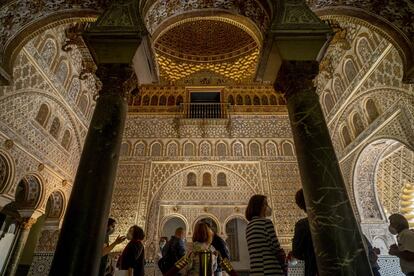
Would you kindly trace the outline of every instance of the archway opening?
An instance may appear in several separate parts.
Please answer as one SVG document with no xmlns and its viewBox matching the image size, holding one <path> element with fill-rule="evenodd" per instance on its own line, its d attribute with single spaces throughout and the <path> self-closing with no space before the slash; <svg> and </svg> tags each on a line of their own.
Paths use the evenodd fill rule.
<svg viewBox="0 0 414 276">
<path fill-rule="evenodd" d="M 380 254 L 387 254 L 388 248 L 394 241 L 387 229 L 387 221 L 390 214 L 397 213 L 401 213 L 406 216 L 412 227 L 414 224 L 414 151 L 401 142 L 394 139 L 381 139 L 368 144 L 362 151 L 356 163 L 354 174 L 354 185 L 355 197 L 359 214 L 361 219 L 361 226 L 363 231 L 374 246 L 382 249 Z"/>
<path fill-rule="evenodd" d="M 175 233 L 175 232 L 177 228 L 183 228 L 185 232 L 187 231 L 185 222 L 180 218 L 178 217 L 173 217 L 169 219 L 164 223 L 161 233 L 161 237 L 166 237 L 169 239 L 176 234 Z"/>
<path fill-rule="evenodd" d="M 228 245 L 232 263 L 235 269 L 240 272 L 248 271 L 249 267 L 249 258 L 246 237 L 245 239 L 247 223 L 244 219 L 238 218 L 233 218 L 227 222 L 226 227 L 227 240 L 226 241 Z"/>
</svg>

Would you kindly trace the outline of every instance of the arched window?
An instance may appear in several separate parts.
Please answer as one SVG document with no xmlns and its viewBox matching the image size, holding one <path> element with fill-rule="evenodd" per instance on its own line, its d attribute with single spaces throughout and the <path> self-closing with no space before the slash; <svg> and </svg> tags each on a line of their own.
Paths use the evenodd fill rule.
<svg viewBox="0 0 414 276">
<path fill-rule="evenodd" d="M 158 96 L 154 95 L 153 97 L 152 95 L 151 101 L 151 105 L 154 106 L 158 105 Z"/>
<path fill-rule="evenodd" d="M 341 134 L 344 145 L 344 147 L 345 147 L 351 143 L 351 139 L 347 126 L 344 125 L 341 130 Z"/>
<path fill-rule="evenodd" d="M 159 100 L 159 105 L 161 106 L 165 106 L 167 102 L 166 96 L 164 95 L 162 95 Z"/>
<path fill-rule="evenodd" d="M 120 155 L 123 156 L 127 156 L 129 155 L 130 147 L 128 143 L 122 143 L 120 151 Z"/>
<path fill-rule="evenodd" d="M 360 136 L 358 135 L 364 131 L 364 126 L 361 119 L 359 114 L 358 113 L 354 113 L 351 120 L 353 127 L 354 131 L 354 135 L 355 137 Z"/>
<path fill-rule="evenodd" d="M 236 156 L 242 156 L 244 155 L 243 150 L 244 152 L 243 147 L 244 146 L 240 143 L 238 142 L 233 144 L 233 155 Z"/>
<path fill-rule="evenodd" d="M 365 105 L 366 112 L 368 119 L 369 123 L 372 123 L 379 115 L 379 113 L 375 103 L 372 99 L 368 99 Z"/>
<path fill-rule="evenodd" d="M 227 145 L 224 143 L 219 143 L 217 146 L 217 156 L 227 156 Z"/>
<path fill-rule="evenodd" d="M 136 95 L 133 99 L 133 105 L 136 106 L 140 106 L 141 104 L 141 95 Z"/>
<path fill-rule="evenodd" d="M 363 63 L 367 62 L 370 59 L 372 51 L 368 41 L 367 39 L 363 37 L 358 42 L 357 51 L 358 55 Z"/>
<path fill-rule="evenodd" d="M 184 98 L 180 95 L 179 95 L 176 100 L 176 105 L 179 105 L 184 102 L 183 99 Z"/>
<path fill-rule="evenodd" d="M 187 182 L 186 186 L 197 186 L 197 178 L 195 173 L 191 172 L 187 175 Z"/>
<path fill-rule="evenodd" d="M 245 100 L 244 101 L 245 105 L 251 105 L 252 103 L 251 104 L 251 100 L 250 96 L 246 95 L 245 96 Z"/>
<path fill-rule="evenodd" d="M 282 146 L 283 152 L 283 154 L 286 156 L 294 156 L 293 147 L 289 142 L 285 142 L 285 144 L 284 142 Z"/>
<path fill-rule="evenodd" d="M 41 105 L 37 114 L 36 119 L 36 120 L 40 125 L 45 126 L 47 123 L 47 119 L 48 121 L 50 111 L 48 106 L 45 104 L 41 104 Z"/>
<path fill-rule="evenodd" d="M 256 105 L 260 105 L 260 100 L 258 96 L 256 94 L 253 99 L 253 104 Z"/>
<path fill-rule="evenodd" d="M 271 95 L 270 98 L 270 105 L 277 105 L 278 103 L 277 104 L 277 99 L 275 95 Z"/>
<path fill-rule="evenodd" d="M 55 58 L 57 53 L 57 49 L 56 45 L 53 40 L 49 38 L 45 43 L 41 51 L 41 55 L 43 59 L 49 66 L 49 67 L 52 65 L 53 61 Z"/>
<path fill-rule="evenodd" d="M 64 134 L 63 135 L 61 145 L 67 150 L 69 149 L 71 140 L 71 135 L 69 130 L 65 130 Z"/>
<path fill-rule="evenodd" d="M 262 100 L 262 105 L 268 105 L 269 103 L 268 102 L 268 98 L 265 94 L 264 96 L 263 94 L 262 98 L 261 102 Z"/>
<path fill-rule="evenodd" d="M 207 172 L 203 174 L 203 180 L 202 185 L 205 186 L 212 186 L 211 175 L 211 174 Z"/>
<path fill-rule="evenodd" d="M 357 70 L 352 60 L 350 59 L 348 59 L 345 63 L 345 74 L 349 82 L 353 82 L 351 81 L 356 77 L 357 73 Z"/>
<path fill-rule="evenodd" d="M 58 138 L 61 126 L 60 121 L 57 117 L 55 117 L 52 122 L 51 126 L 50 131 L 49 131 L 52 136 L 57 139 Z"/>
<path fill-rule="evenodd" d="M 272 142 L 268 142 L 267 144 L 266 142 L 266 155 L 269 156 L 277 156 L 277 149 L 276 145 Z"/>
<path fill-rule="evenodd" d="M 221 172 L 219 174 L 218 172 L 217 179 L 217 186 L 227 186 L 227 178 L 225 173 Z"/>
<path fill-rule="evenodd" d="M 261 152 L 259 144 L 258 144 L 254 142 L 250 144 L 250 155 L 253 156 L 261 156 Z"/>
<path fill-rule="evenodd" d="M 78 106 L 80 110 L 83 114 L 86 114 L 87 112 L 87 110 L 89 102 L 88 96 L 85 94 L 83 94 L 80 98 L 78 104 Z"/>
<path fill-rule="evenodd" d="M 278 101 L 279 105 L 286 105 L 287 104 L 285 99 L 283 95 L 281 95 L 278 97 Z"/>
<path fill-rule="evenodd" d="M 68 91 L 68 95 L 67 93 L 69 99 L 74 100 L 78 97 L 80 89 L 80 82 L 78 78 L 73 78 Z"/>
<path fill-rule="evenodd" d="M 146 94 L 143 98 L 143 106 L 148 106 L 150 102 L 150 97 L 147 95 Z"/>
<path fill-rule="evenodd" d="M 59 65 L 56 71 L 56 76 L 58 80 L 59 80 L 62 85 L 64 85 L 68 76 L 69 72 L 69 67 L 67 63 L 68 62 L 62 61 Z"/>
<path fill-rule="evenodd" d="M 342 95 L 344 91 L 344 86 L 342 81 L 340 77 L 335 77 L 333 83 L 333 88 L 334 92 L 339 99 Z"/>
<path fill-rule="evenodd" d="M 171 95 L 168 97 L 167 105 L 170 106 L 174 106 L 175 104 L 175 97 Z"/>
<path fill-rule="evenodd" d="M 162 147 L 160 143 L 157 142 L 155 143 L 151 146 L 151 156 L 161 156 L 162 154 Z"/>
<path fill-rule="evenodd" d="M 235 101 L 233 95 L 229 95 L 227 101 L 229 104 L 234 105 L 235 103 Z"/>
<path fill-rule="evenodd" d="M 236 101 L 237 105 L 243 105 L 243 99 L 241 95 L 239 93 L 236 97 Z"/>
<path fill-rule="evenodd" d="M 184 156 L 192 156 L 196 155 L 194 154 L 195 150 L 194 149 L 194 145 L 191 143 L 186 143 L 184 146 Z"/>
<path fill-rule="evenodd" d="M 330 112 L 333 108 L 335 104 L 334 99 L 333 100 L 332 96 L 330 92 L 326 92 L 324 98 L 324 104 L 326 112 L 326 114 L 329 114 Z"/>
<path fill-rule="evenodd" d="M 145 156 L 145 150 L 146 152 L 145 148 L 146 148 L 144 143 L 142 142 L 140 142 L 135 145 L 134 155 L 137 156 Z"/>
</svg>

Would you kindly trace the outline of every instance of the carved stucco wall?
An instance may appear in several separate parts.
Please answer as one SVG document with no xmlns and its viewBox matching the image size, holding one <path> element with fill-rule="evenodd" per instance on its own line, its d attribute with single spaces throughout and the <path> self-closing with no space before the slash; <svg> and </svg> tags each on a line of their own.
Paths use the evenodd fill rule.
<svg viewBox="0 0 414 276">
<path fill-rule="evenodd" d="M 0 153 L 11 161 L 10 172 L 12 178 L 2 188 L 2 203 L 6 204 L 14 200 L 15 191 L 19 181 L 26 175 L 35 175 L 40 179 L 41 187 L 40 201 L 36 209 L 42 213 L 46 211 L 46 205 L 50 197 L 54 198 L 52 209 L 56 217 L 58 204 L 64 211 L 70 194 L 71 187 L 76 171 L 90 119 L 94 108 L 93 96 L 96 92 L 94 77 L 89 75 L 83 80 L 78 79 L 81 69 L 82 59 L 79 50 L 75 47 L 70 51 L 63 51 L 62 47 L 66 39 L 64 31 L 68 26 L 64 25 L 46 31 L 35 37 L 26 44 L 18 55 L 14 65 L 14 82 L 9 86 L 0 86 Z M 47 271 L 48 267 L 45 263 L 51 261 L 44 256 L 53 252 L 57 239 L 61 220 L 60 216 L 46 220 L 33 261 L 32 271 Z M 42 105 L 48 106 L 48 111 L 43 124 L 36 119 Z M 52 134 L 56 126 L 55 120 L 59 121 L 59 130 Z M 61 195 L 57 201 L 57 194 Z"/>
<path fill-rule="evenodd" d="M 342 28 L 342 39 L 336 39 L 329 49 L 325 61 L 321 66 L 321 73 L 318 77 L 318 91 L 341 167 L 356 214 L 361 223 L 362 229 L 369 239 L 381 247 L 387 247 L 394 242 L 387 231 L 386 218 L 382 210 L 382 199 L 378 197 L 376 188 L 378 165 L 381 161 L 381 153 L 385 150 L 380 141 L 400 141 L 408 147 L 413 148 L 414 127 L 413 118 L 414 95 L 412 85 L 402 84 L 402 61 L 395 47 L 377 33 L 370 30 L 366 27 L 352 24 L 345 18 L 336 17 L 336 21 Z M 367 107 L 367 101 L 373 101 L 378 114 L 373 118 Z M 349 134 L 348 142 L 342 132 L 345 127 Z M 399 206 L 399 199 L 393 198 L 386 200 L 397 201 L 392 203 Z M 328 93 L 331 101 L 326 100 Z M 360 120 L 354 119 L 355 114 Z M 348 64 L 352 63 L 353 67 Z"/>
<path fill-rule="evenodd" d="M 225 224 L 233 216 L 243 217 L 245 207 L 251 195 L 261 193 L 267 194 L 274 209 L 273 217 L 281 242 L 285 247 L 289 247 L 295 221 L 303 215 L 294 204 L 294 195 L 300 186 L 300 179 L 296 160 L 283 145 L 287 143 L 293 151 L 293 143 L 287 115 L 261 115 L 257 116 L 239 115 L 232 117 L 227 124 L 200 123 L 196 121 L 184 123 L 170 116 L 130 114 L 128 118 L 124 138 L 123 147 L 113 199 L 111 214 L 118 222 L 117 232 L 114 236 L 125 233 L 130 226 L 136 223 L 145 229 L 147 237 L 148 258 L 153 258 L 162 222 L 167 218 L 175 216 L 180 217 L 188 224 L 190 233 L 195 221 L 201 216 L 209 216 L 216 220 L 221 234 L 225 236 Z M 197 187 L 186 187 L 186 175 L 193 171 L 199 178 Z M 212 187 L 201 187 L 202 176 L 205 171 L 212 174 Z M 228 186 L 224 187 L 217 187 L 216 177 L 219 172 L 226 173 Z M 193 149 L 192 153 L 185 147 L 190 144 Z"/>
</svg>

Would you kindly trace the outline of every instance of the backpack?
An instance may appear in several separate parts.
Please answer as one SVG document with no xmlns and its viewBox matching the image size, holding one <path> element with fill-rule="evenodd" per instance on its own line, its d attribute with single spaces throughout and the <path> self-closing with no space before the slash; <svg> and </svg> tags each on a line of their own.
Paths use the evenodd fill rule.
<svg viewBox="0 0 414 276">
<path fill-rule="evenodd" d="M 168 272 L 174 265 L 177 260 L 176 261 L 174 257 L 173 259 L 172 245 L 171 247 L 172 244 L 170 240 L 165 246 L 167 246 L 167 248 L 165 254 L 163 254 L 163 256 L 158 262 L 158 266 L 161 271 L 163 274 Z"/>
</svg>

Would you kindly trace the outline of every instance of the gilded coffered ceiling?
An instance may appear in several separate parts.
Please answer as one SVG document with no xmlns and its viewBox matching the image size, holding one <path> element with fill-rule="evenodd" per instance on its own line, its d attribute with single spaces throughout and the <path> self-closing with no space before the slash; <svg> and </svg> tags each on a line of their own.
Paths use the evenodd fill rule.
<svg viewBox="0 0 414 276">
<path fill-rule="evenodd" d="M 258 59 L 260 44 L 260 38 L 247 28 L 238 22 L 226 18 L 218 17 L 197 17 L 180 21 L 170 26 L 154 38 L 154 47 L 161 77 L 169 81 L 176 81 L 189 76 L 194 73 L 201 71 L 209 71 L 235 81 L 251 80 L 256 70 L 256 64 Z"/>
</svg>

